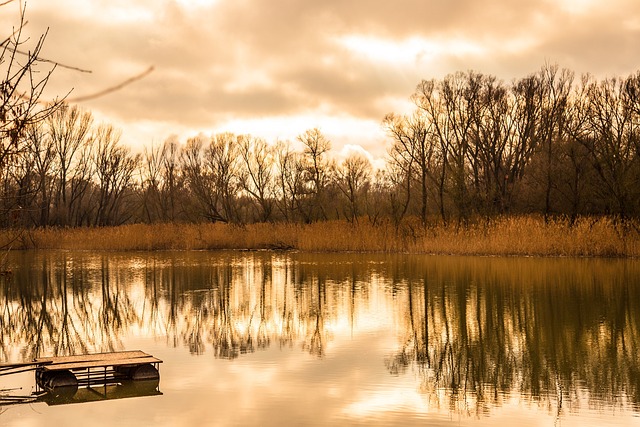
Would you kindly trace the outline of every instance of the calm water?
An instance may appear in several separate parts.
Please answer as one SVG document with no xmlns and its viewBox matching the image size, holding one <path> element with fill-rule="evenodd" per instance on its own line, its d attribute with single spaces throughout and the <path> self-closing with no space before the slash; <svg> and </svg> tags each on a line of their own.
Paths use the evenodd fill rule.
<svg viewBox="0 0 640 427">
<path fill-rule="evenodd" d="M 127 398 L 53 406 L 44 402 L 0 407 L 0 426 L 102 425 L 107 426 L 348 425 L 581 426 L 640 425 L 640 261 L 618 260 L 435 257 L 431 256 L 333 255 L 257 252 L 101 253 L 42 252 L 9 254 L 12 276 L 0 278 L 0 362 L 24 361 L 39 356 L 140 349 L 162 359 L 159 395 Z M 32 372 L 0 377 L 0 387 L 13 395 L 31 393 L 35 386 Z"/>
</svg>

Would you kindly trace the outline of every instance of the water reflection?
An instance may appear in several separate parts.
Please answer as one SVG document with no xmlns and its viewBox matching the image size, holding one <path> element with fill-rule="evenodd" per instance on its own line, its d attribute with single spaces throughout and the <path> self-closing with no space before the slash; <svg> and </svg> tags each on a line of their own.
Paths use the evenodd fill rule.
<svg viewBox="0 0 640 427">
<path fill-rule="evenodd" d="M 159 380 L 140 380 L 138 381 L 124 381 L 118 384 L 108 384 L 77 389 L 67 395 L 63 393 L 49 392 L 44 393 L 36 398 L 35 401 L 44 402 L 49 406 L 93 402 L 119 399 L 145 397 L 163 395 L 159 388 Z"/>
<path fill-rule="evenodd" d="M 637 304 L 640 299 L 639 272 L 623 268 L 617 262 L 549 260 L 491 260 L 431 269 L 398 281 L 406 284 L 406 294 L 396 296 L 406 302 L 404 345 L 386 361 L 389 371 L 396 374 L 415 364 L 422 379 L 422 390 L 436 401 L 442 400 L 453 409 L 475 415 L 485 414 L 515 392 L 544 404 L 554 402 L 560 414 L 565 408 L 565 402 L 580 402 L 585 396 L 590 405 L 625 406 L 630 403 L 638 410 L 640 383 L 638 355 L 639 320 Z"/>
<path fill-rule="evenodd" d="M 637 358 L 640 320 L 640 262 L 615 260 L 522 259 L 256 253 L 223 253 L 103 254 L 59 253 L 11 253 L 12 277 L 0 277 L 0 361 L 30 360 L 39 356 L 120 350 L 122 336 L 134 334 L 165 339 L 170 347 L 183 347 L 194 355 L 213 354 L 216 358 L 235 360 L 246 354 L 274 347 L 298 348 L 320 359 L 330 355 L 333 337 L 368 328 L 362 314 L 375 304 L 381 322 L 396 331 L 397 343 L 381 361 L 392 377 L 416 373 L 421 392 L 431 405 L 475 417 L 486 415 L 514 396 L 554 409 L 558 414 L 580 410 L 579 404 L 638 411 L 640 403 L 640 362 Z"/>
</svg>

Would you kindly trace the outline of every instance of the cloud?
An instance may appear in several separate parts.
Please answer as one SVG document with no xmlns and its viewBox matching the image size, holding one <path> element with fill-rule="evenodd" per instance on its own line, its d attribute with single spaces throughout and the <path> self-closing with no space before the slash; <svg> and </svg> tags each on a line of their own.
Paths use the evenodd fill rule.
<svg viewBox="0 0 640 427">
<path fill-rule="evenodd" d="M 536 70 L 547 61 L 582 72 L 625 74 L 635 71 L 640 25 L 640 1 L 614 0 L 605 3 L 592 0 L 452 0 L 448 1 L 422 0 L 315 1 L 285 0 L 262 1 L 254 0 L 141 0 L 134 2 L 122 0 L 63 0 L 28 4 L 29 31 L 36 34 L 50 28 L 44 55 L 73 66 L 93 69 L 92 75 L 57 69 L 48 93 L 61 95 L 74 88 L 73 96 L 96 92 L 126 79 L 154 65 L 156 70 L 146 78 L 113 94 L 82 104 L 122 125 L 126 141 L 128 123 L 132 129 L 166 129 L 175 124 L 176 132 L 223 129 L 245 123 L 249 134 L 264 131 L 273 117 L 271 135 L 300 126 L 300 118 L 320 116 L 323 123 L 333 116 L 336 123 L 351 123 L 341 131 L 331 127 L 335 147 L 352 143 L 362 134 L 368 135 L 361 145 L 380 146 L 380 119 L 410 95 L 421 78 L 440 78 L 455 71 L 472 69 L 511 81 Z M 145 137 L 138 133 L 135 144 Z M 291 117 L 291 126 L 282 125 Z"/>
</svg>

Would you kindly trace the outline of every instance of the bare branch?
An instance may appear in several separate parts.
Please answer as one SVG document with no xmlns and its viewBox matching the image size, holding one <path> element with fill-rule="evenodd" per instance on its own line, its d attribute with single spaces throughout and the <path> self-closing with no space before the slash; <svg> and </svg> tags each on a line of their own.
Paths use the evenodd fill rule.
<svg viewBox="0 0 640 427">
<path fill-rule="evenodd" d="M 92 73 L 92 71 L 73 66 L 66 65 L 61 63 L 60 62 L 48 59 L 39 56 L 35 57 L 35 61 L 41 62 L 50 63 L 60 67 L 80 72 L 85 73 Z M 30 56 L 30 53 L 21 51 L 16 49 L 16 53 L 27 56 Z"/>
<path fill-rule="evenodd" d="M 152 66 L 142 73 L 132 77 L 126 80 L 119 84 L 106 89 L 96 93 L 88 95 L 75 97 L 73 98 L 67 99 L 67 102 L 81 102 L 97 98 L 108 94 L 115 91 L 119 90 L 128 85 L 134 82 L 143 78 L 149 74 L 154 70 L 154 66 Z"/>
</svg>

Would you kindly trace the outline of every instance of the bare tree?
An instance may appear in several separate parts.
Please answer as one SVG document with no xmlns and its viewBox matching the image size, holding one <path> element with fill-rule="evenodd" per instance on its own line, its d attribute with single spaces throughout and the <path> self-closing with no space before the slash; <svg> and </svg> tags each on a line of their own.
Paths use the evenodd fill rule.
<svg viewBox="0 0 640 427">
<path fill-rule="evenodd" d="M 485 214 L 502 214 L 510 210 L 515 189 L 522 179 L 525 170 L 537 146 L 543 95 L 541 79 L 534 74 L 517 81 L 509 87 L 492 76 L 485 76 L 480 80 L 479 97 L 473 126 L 469 161 L 473 174 L 473 185 L 476 192 L 476 199 Z"/>
<path fill-rule="evenodd" d="M 235 204 L 238 191 L 240 186 L 238 164 L 239 166 L 239 144 L 236 136 L 230 133 L 223 133 L 212 136 L 207 147 L 204 146 L 205 139 L 201 137 L 189 139 L 182 155 L 181 161 L 186 180 L 200 207 L 201 215 L 209 221 L 233 222 L 238 220 L 237 210 Z"/>
<path fill-rule="evenodd" d="M 38 225 L 48 225 L 50 220 L 49 216 L 52 203 L 52 194 L 54 191 L 54 175 L 55 149 L 53 142 L 43 123 L 39 123 L 29 127 L 28 131 L 29 147 L 28 156 L 32 157 L 34 161 L 34 171 L 37 177 L 37 195 L 36 206 L 34 206 L 38 213 L 37 219 L 34 218 L 34 223 Z"/>
<path fill-rule="evenodd" d="M 82 110 L 77 106 L 70 106 L 65 104 L 52 114 L 47 121 L 50 134 L 55 150 L 57 176 L 57 187 L 54 203 L 59 216 L 58 223 L 62 225 L 69 225 L 70 213 L 73 209 L 69 199 L 70 195 L 68 179 L 75 165 L 77 155 L 81 153 L 83 146 L 89 142 L 93 121 L 92 113 Z"/>
<path fill-rule="evenodd" d="M 210 173 L 210 177 L 219 196 L 219 209 L 222 214 L 222 218 L 227 222 L 234 222 L 238 220 L 237 212 L 235 204 L 235 200 L 240 187 L 239 174 L 240 159 L 238 138 L 234 135 L 230 133 L 221 133 L 213 136 L 208 147 L 205 151 L 205 161 Z"/>
<path fill-rule="evenodd" d="M 548 220 L 552 211 L 551 200 L 551 193 L 556 185 L 554 181 L 557 155 L 556 148 L 567 136 L 569 116 L 570 100 L 574 76 L 572 72 L 565 70 L 559 70 L 557 66 L 544 66 L 539 74 L 542 86 L 542 108 L 539 135 L 542 153 L 544 154 L 544 198 L 544 210 L 545 220 Z"/>
<path fill-rule="evenodd" d="M 474 173 L 473 182 L 477 204 L 482 207 L 485 213 L 502 213 L 506 208 L 507 191 L 509 187 L 507 183 L 511 170 L 514 165 L 515 155 L 519 150 L 518 140 L 514 136 L 514 111 L 516 104 L 512 99 L 508 88 L 494 77 L 486 76 L 480 80 L 480 100 L 474 123 L 474 136 L 471 140 L 471 147 L 469 161 Z"/>
<path fill-rule="evenodd" d="M 308 191 L 311 196 L 311 202 L 309 210 L 306 214 L 307 220 L 328 219 L 326 208 L 326 192 L 329 179 L 330 163 L 327 158 L 327 154 L 331 148 L 331 143 L 317 128 L 313 128 L 298 136 L 298 140 L 304 144 L 304 148 L 303 153 L 307 163 L 306 167 L 308 176 Z"/>
<path fill-rule="evenodd" d="M 275 155 L 277 170 L 277 180 L 276 204 L 286 221 L 294 221 L 300 212 L 301 199 L 304 193 L 305 171 L 302 155 L 292 150 L 291 145 L 287 142 L 277 142 L 275 149 Z"/>
<path fill-rule="evenodd" d="M 195 137 L 187 140 L 181 156 L 181 168 L 185 175 L 186 182 L 192 196 L 195 200 L 199 209 L 196 215 L 207 219 L 214 222 L 220 220 L 221 215 L 218 211 L 217 194 L 214 190 L 211 180 L 207 179 L 203 157 L 204 145 L 204 137 Z"/>
<path fill-rule="evenodd" d="M 76 226 L 89 225 L 91 212 L 93 208 L 90 204 L 90 191 L 93 185 L 92 178 L 95 172 L 94 162 L 92 161 L 94 148 L 91 137 L 81 146 L 80 150 L 76 153 L 76 157 L 70 178 L 68 181 L 69 185 L 68 208 L 70 224 Z"/>
<path fill-rule="evenodd" d="M 146 222 L 152 223 L 160 219 L 161 215 L 160 201 L 161 197 L 160 192 L 162 168 L 162 162 L 165 155 L 165 145 L 157 145 L 153 144 L 150 146 L 145 146 L 143 152 L 141 173 L 143 214 Z"/>
<path fill-rule="evenodd" d="M 153 145 L 144 148 L 142 178 L 142 192 L 143 214 L 147 222 L 164 221 L 175 221 L 178 217 L 178 190 L 181 184 L 180 157 L 181 153 L 178 141 L 175 137 L 171 137 L 161 145 Z"/>
<path fill-rule="evenodd" d="M 9 33 L 0 36 L 0 119 L 0 177 L 7 177 L 8 170 L 19 162 L 19 157 L 26 153 L 28 146 L 27 129 L 41 122 L 59 107 L 59 101 L 47 103 L 42 102 L 43 92 L 55 67 L 39 58 L 46 36 L 46 31 L 33 43 L 22 33 L 26 23 L 22 6 L 17 26 L 12 28 Z M 8 181 L 3 181 L 3 192 L 0 196 L 0 212 L 4 218 L 15 218 L 20 215 L 21 206 L 18 202 L 15 188 L 10 188 Z M 7 6 L 5 1 L 0 7 Z"/>
<path fill-rule="evenodd" d="M 389 151 L 389 157 L 387 163 L 386 171 L 378 176 L 377 182 L 382 194 L 388 195 L 389 205 L 389 212 L 397 228 L 403 219 L 407 215 L 412 199 L 412 185 L 415 167 L 413 157 L 405 150 L 393 148 L 394 146 Z"/>
<path fill-rule="evenodd" d="M 346 197 L 348 204 L 348 212 L 347 219 L 351 222 L 357 222 L 359 217 L 362 213 L 361 204 L 366 195 L 370 180 L 371 168 L 371 164 L 369 160 L 361 154 L 355 153 L 348 156 L 337 169 L 335 174 L 337 185 L 342 194 Z"/>
<path fill-rule="evenodd" d="M 129 149 L 124 147 L 119 144 L 120 133 L 108 125 L 100 125 L 97 129 L 94 139 L 96 146 L 94 157 L 95 171 L 98 188 L 94 221 L 94 226 L 118 225 L 130 218 L 133 213 L 131 209 L 123 209 L 122 205 L 132 182 L 132 178 L 140 160 L 140 155 L 131 156 Z"/>
<path fill-rule="evenodd" d="M 442 82 L 437 82 L 433 80 L 421 82 L 412 97 L 415 104 L 426 114 L 436 139 L 439 144 L 441 171 L 439 181 L 439 189 L 441 212 L 442 219 L 446 222 L 444 211 L 444 188 L 448 180 L 451 180 L 450 193 L 458 211 L 459 220 L 465 220 L 469 217 L 470 203 L 468 186 L 469 168 L 471 168 L 474 179 L 479 173 L 477 161 L 478 157 L 477 148 L 471 142 L 480 112 L 480 97 L 484 76 L 471 71 L 467 73 L 458 73 L 446 76 Z"/>
<path fill-rule="evenodd" d="M 638 194 L 638 164 L 640 160 L 636 155 L 636 147 L 640 136 L 637 126 L 637 118 L 634 119 L 632 106 L 628 105 L 629 98 L 625 96 L 625 81 L 618 78 L 611 78 L 598 82 L 584 82 L 587 86 L 586 93 L 585 118 L 580 121 L 583 125 L 574 135 L 588 150 L 595 169 L 602 185 L 600 194 L 613 212 L 626 219 L 635 198 Z"/>
<path fill-rule="evenodd" d="M 636 74 L 629 76 L 624 83 L 624 99 L 625 103 L 631 110 L 633 114 L 631 118 L 632 122 L 631 125 L 635 131 L 635 134 L 632 140 L 635 150 L 635 156 L 640 160 L 640 137 L 638 137 L 638 129 L 640 129 L 640 70 Z"/>
<path fill-rule="evenodd" d="M 274 149 L 266 143 L 266 141 L 260 138 L 255 138 L 248 135 L 244 135 L 239 138 L 239 145 L 243 168 L 243 172 L 241 178 L 241 185 L 243 190 L 247 192 L 259 208 L 260 212 L 258 219 L 263 222 L 268 221 L 271 217 L 274 201 L 275 186 L 274 173 Z"/>
<path fill-rule="evenodd" d="M 165 219 L 169 221 L 173 221 L 178 217 L 179 192 L 183 183 L 180 167 L 180 147 L 177 139 L 171 139 L 166 140 L 163 147 L 162 166 L 162 191 L 161 191 L 163 203 L 165 215 Z"/>
<path fill-rule="evenodd" d="M 432 133 L 432 124 L 428 121 L 427 117 L 421 110 L 417 110 L 410 116 L 400 116 L 393 114 L 388 114 L 383 121 L 384 126 L 394 140 L 394 144 L 391 149 L 395 154 L 395 159 L 399 161 L 399 165 L 406 164 L 408 186 L 413 178 L 419 183 L 420 193 L 420 217 L 423 225 L 426 225 L 427 219 L 428 183 L 433 167 L 434 152 L 436 143 Z M 413 170 L 417 171 L 417 177 L 411 174 Z M 415 168 L 409 166 L 415 164 Z"/>
<path fill-rule="evenodd" d="M 17 27 L 0 42 L 0 71 L 4 76 L 0 85 L 0 167 L 4 166 L 9 156 L 23 152 L 25 143 L 25 133 L 27 126 L 38 123 L 54 112 L 59 106 L 58 101 L 47 105 L 41 102 L 42 94 L 55 67 L 49 65 L 42 73 L 40 69 L 43 65 L 39 57 L 40 52 L 44 44 L 46 33 L 40 36 L 34 46 L 32 46 L 27 54 L 22 54 L 23 45 L 29 41 L 23 39 L 23 30 L 26 23 L 23 10 Z"/>
</svg>

